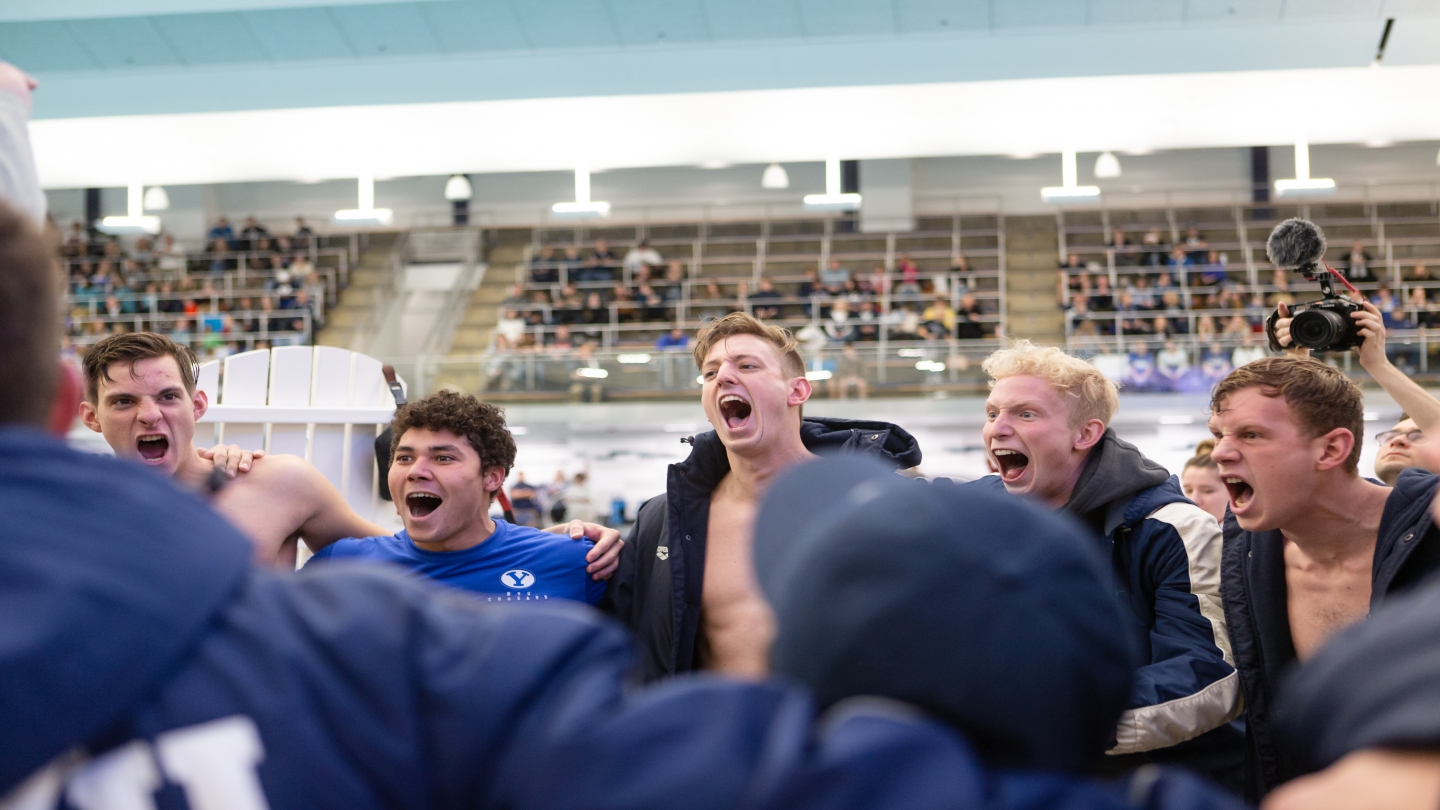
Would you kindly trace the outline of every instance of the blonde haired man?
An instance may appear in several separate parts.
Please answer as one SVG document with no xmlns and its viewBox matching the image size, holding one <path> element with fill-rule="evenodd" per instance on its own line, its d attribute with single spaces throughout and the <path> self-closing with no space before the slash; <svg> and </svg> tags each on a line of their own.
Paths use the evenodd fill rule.
<svg viewBox="0 0 1440 810">
<path fill-rule="evenodd" d="M 691 670 L 706 669 L 747 677 L 764 675 L 775 622 L 759 588 L 751 554 L 753 520 L 760 500 L 773 479 L 819 452 L 870 452 L 900 469 L 916 466 L 921 457 L 917 443 L 906 431 L 888 423 L 802 417 L 802 409 L 812 392 L 792 333 L 737 311 L 709 324 L 698 333 L 693 354 L 703 380 L 702 407 L 714 430 L 688 439 L 693 448 L 687 460 L 669 467 L 666 493 L 643 503 L 602 607 L 611 610 L 636 634 L 641 678 L 653 680 Z"/>
<path fill-rule="evenodd" d="M 1109 424 L 1119 406 L 1118 388 L 1093 366 L 1054 347 L 1043 347 L 1022 339 L 991 355 L 982 366 L 991 378 L 983 435 L 986 451 L 999 474 L 976 483 L 1033 498 L 1088 525 L 1111 558 L 1119 594 L 1134 618 L 1135 640 L 1142 660 L 1110 754 L 1117 769 L 1154 761 L 1187 765 L 1238 791 L 1243 773 L 1243 732 L 1233 722 L 1243 710 L 1220 598 L 1221 531 L 1214 519 L 1185 498 L 1177 478 L 1115 435 Z"/>
</svg>

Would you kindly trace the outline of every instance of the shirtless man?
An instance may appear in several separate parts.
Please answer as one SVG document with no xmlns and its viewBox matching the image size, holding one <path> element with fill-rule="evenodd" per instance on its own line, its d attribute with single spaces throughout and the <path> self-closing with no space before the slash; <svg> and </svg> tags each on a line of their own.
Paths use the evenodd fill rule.
<svg viewBox="0 0 1440 810">
<path fill-rule="evenodd" d="M 885 423 L 802 417 L 802 408 L 812 392 L 793 338 L 787 330 L 769 326 L 743 313 L 733 313 L 706 326 L 697 336 L 693 353 L 703 378 L 702 407 L 714 431 L 693 437 L 689 459 L 670 467 L 666 494 L 643 503 L 604 604 L 634 631 L 640 648 L 640 672 L 646 681 L 701 668 L 749 677 L 763 676 L 776 624 L 759 588 L 751 557 L 752 526 L 758 504 L 768 485 L 786 470 L 810 458 L 817 449 L 873 452 L 899 468 L 919 464 L 919 447 L 902 429 Z"/>
<path fill-rule="evenodd" d="M 1370 610 L 1440 567 L 1440 534 L 1427 514 L 1440 478 L 1417 468 L 1401 472 L 1393 489 L 1371 483 L 1358 474 L 1364 413 L 1361 391 L 1337 369 L 1300 355 L 1265 358 L 1237 369 L 1214 389 L 1209 426 L 1217 441 L 1211 455 L 1231 498 L 1221 562 L 1222 597 L 1247 709 L 1247 796 L 1254 801 L 1293 775 L 1291 760 L 1273 735 L 1271 713 L 1280 674 L 1291 661 L 1309 659 L 1338 631 L 1365 618 Z M 1436 402 L 1384 358 L 1384 330 L 1378 311 L 1369 305 L 1355 316 L 1365 340 L 1360 350 L 1361 362 L 1426 429 L 1435 429 Z M 1282 320 L 1276 334 L 1288 344 L 1288 322 Z"/>
<path fill-rule="evenodd" d="M 187 489 L 198 490 L 205 486 L 221 457 L 208 458 L 192 446 L 196 423 L 208 409 L 207 395 L 196 387 L 193 352 L 154 332 L 110 336 L 96 344 L 84 356 L 85 398 L 80 407 L 81 420 L 91 429 L 102 434 L 117 456 L 132 459 L 172 477 Z M 389 533 L 355 514 L 332 484 L 315 468 L 297 456 L 257 454 L 248 466 L 232 452 L 227 461 L 244 473 L 218 491 L 212 506 L 253 541 L 256 562 L 293 571 L 300 537 L 313 551 L 343 537 L 372 536 Z M 618 563 L 619 532 L 576 521 L 562 528 L 575 537 L 586 536 L 597 541 L 591 552 L 589 570 L 598 578 L 608 577 Z"/>
</svg>

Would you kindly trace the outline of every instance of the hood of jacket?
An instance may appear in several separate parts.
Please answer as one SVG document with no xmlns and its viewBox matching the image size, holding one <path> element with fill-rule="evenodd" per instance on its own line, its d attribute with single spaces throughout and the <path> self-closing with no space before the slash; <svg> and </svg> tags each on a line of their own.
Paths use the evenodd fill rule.
<svg viewBox="0 0 1440 810">
<path fill-rule="evenodd" d="M 0 428 L 0 510 L 6 524 L 0 544 L 0 610 L 5 626 L 0 635 L 0 795 L 58 755 L 93 738 L 113 723 L 203 635 L 205 625 L 231 600 L 250 569 L 252 544 L 197 499 L 177 489 L 170 481 L 127 461 L 80 453 L 37 431 L 16 427 Z"/>
<path fill-rule="evenodd" d="M 807 449 L 818 455 L 846 452 L 856 452 L 871 456 L 897 469 L 906 469 L 921 464 L 922 454 L 917 441 L 906 431 L 897 425 L 880 421 L 817 417 L 804 417 L 801 426 L 801 439 Z M 677 467 L 683 469 L 689 488 L 705 493 L 711 492 L 730 470 L 729 460 L 723 444 L 714 430 L 688 438 L 693 448 L 688 458 Z"/>
<path fill-rule="evenodd" d="M 1179 484 L 1164 467 L 1146 457 L 1133 445 L 1118 438 L 1112 428 L 1107 428 L 1102 438 L 1091 451 L 1065 510 L 1089 524 L 1106 537 L 1112 534 L 1118 526 L 1133 524 L 1167 502 L 1185 500 Z M 1158 490 L 1141 499 L 1134 498 L 1138 493 L 1156 488 L 1169 481 L 1174 485 Z"/>
</svg>

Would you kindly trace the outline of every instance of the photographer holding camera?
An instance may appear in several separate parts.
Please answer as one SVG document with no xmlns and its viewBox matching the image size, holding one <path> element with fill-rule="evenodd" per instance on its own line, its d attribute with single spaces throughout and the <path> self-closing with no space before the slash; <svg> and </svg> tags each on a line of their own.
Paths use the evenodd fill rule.
<svg viewBox="0 0 1440 810">
<path fill-rule="evenodd" d="M 1361 362 L 1425 430 L 1440 418 L 1440 405 L 1385 359 L 1383 322 L 1376 307 L 1343 299 L 1329 290 L 1329 269 L 1323 266 L 1324 237 L 1317 227 L 1302 220 L 1286 220 L 1273 232 L 1266 251 L 1278 267 L 1297 270 L 1322 284 L 1323 300 L 1280 310 L 1267 323 L 1273 348 L 1304 347 L 1287 355 L 1262 359 L 1234 371 L 1213 390 L 1210 428 L 1217 441 L 1212 456 L 1231 497 L 1220 570 L 1225 613 L 1247 708 L 1247 797 L 1254 800 L 1297 774 L 1291 753 L 1281 748 L 1273 734 L 1270 715 L 1285 668 L 1314 655 L 1334 633 L 1365 618 L 1371 609 L 1440 568 L 1440 535 L 1428 514 L 1440 477 L 1414 468 L 1401 473 L 1393 489 L 1367 481 L 1357 472 L 1363 431 L 1363 399 L 1359 388 L 1337 369 L 1305 356 L 1309 349 L 1340 350 L 1359 346 Z"/>
</svg>

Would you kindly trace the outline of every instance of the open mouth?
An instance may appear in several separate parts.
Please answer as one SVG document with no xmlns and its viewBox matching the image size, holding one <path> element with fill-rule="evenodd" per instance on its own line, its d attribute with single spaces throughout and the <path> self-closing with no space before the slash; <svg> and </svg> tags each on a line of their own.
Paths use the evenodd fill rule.
<svg viewBox="0 0 1440 810">
<path fill-rule="evenodd" d="M 423 518 L 434 512 L 441 504 L 443 500 L 440 496 L 429 493 L 412 493 L 406 496 L 405 502 L 410 514 L 414 518 Z"/>
<path fill-rule="evenodd" d="M 752 405 L 737 395 L 728 394 L 721 397 L 719 404 L 720 414 L 726 425 L 731 430 L 736 430 L 743 426 L 752 413 Z"/>
<path fill-rule="evenodd" d="M 148 461 L 154 461 L 163 458 L 168 450 L 169 446 L 168 438 L 161 436 L 141 436 L 137 442 L 137 451 L 142 458 Z"/>
<path fill-rule="evenodd" d="M 1004 449 L 998 449 L 993 451 L 996 462 L 1000 469 L 1000 473 L 1003 483 L 1014 483 L 1022 477 L 1029 463 L 1028 456 L 1016 450 Z"/>
<path fill-rule="evenodd" d="M 1242 509 L 1253 499 L 1254 491 L 1250 485 L 1238 477 L 1232 476 L 1226 476 L 1223 480 L 1228 492 L 1231 504 L 1234 510 Z"/>
</svg>

